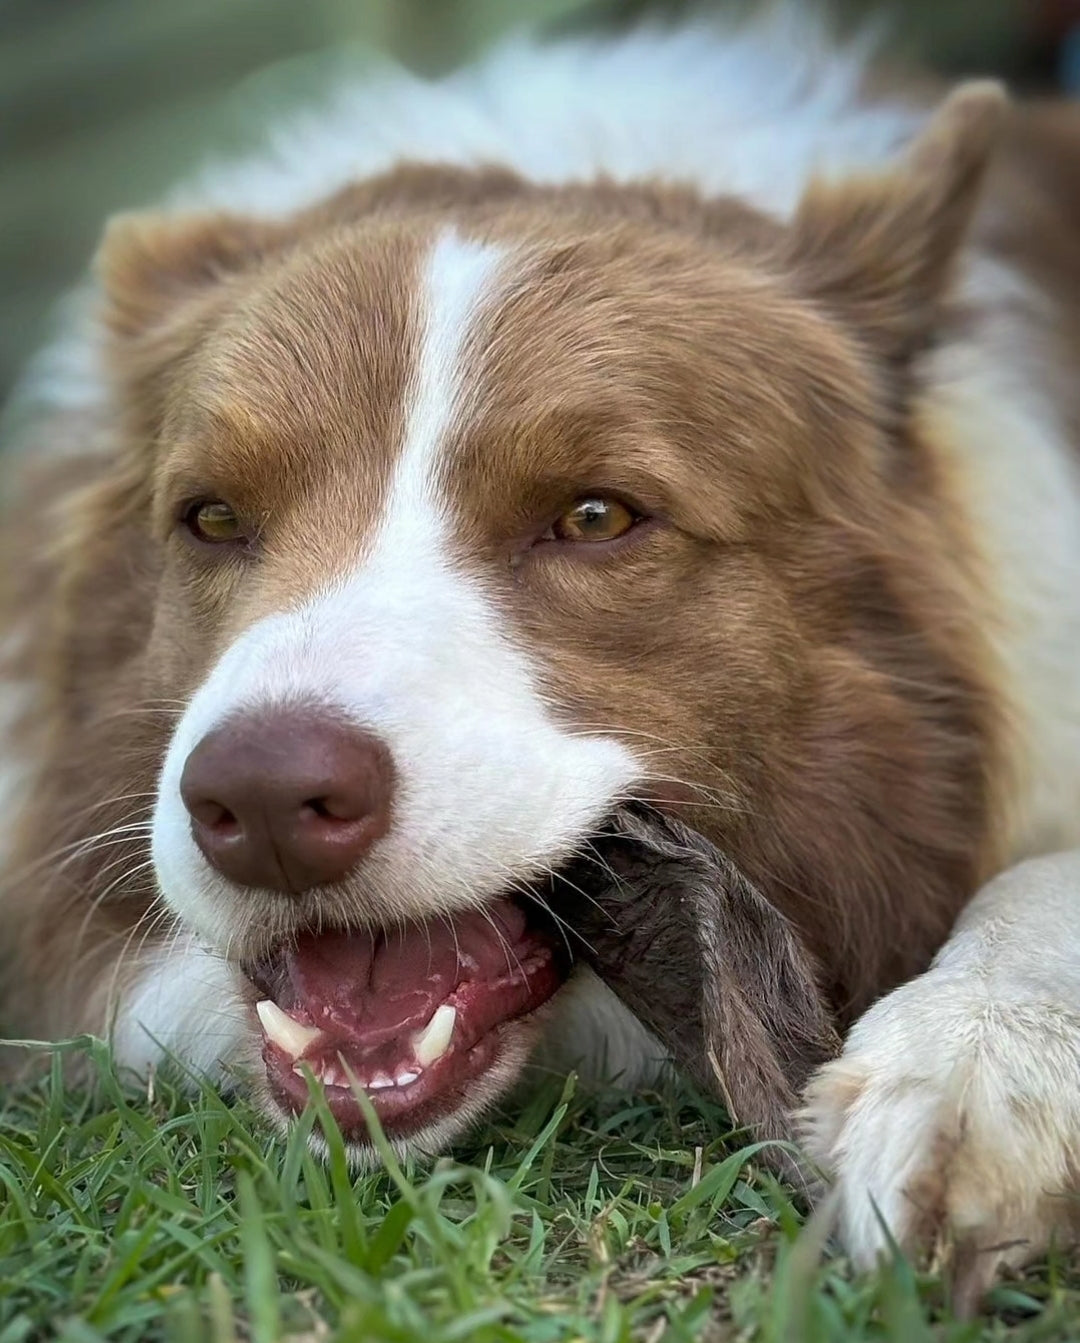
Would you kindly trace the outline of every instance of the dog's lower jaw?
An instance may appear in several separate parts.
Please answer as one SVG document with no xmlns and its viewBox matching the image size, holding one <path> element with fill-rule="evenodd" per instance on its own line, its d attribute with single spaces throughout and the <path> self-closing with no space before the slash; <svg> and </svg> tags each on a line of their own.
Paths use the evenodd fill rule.
<svg viewBox="0 0 1080 1343">
<path fill-rule="evenodd" d="M 151 952 L 135 982 L 117 1005 L 109 1032 L 115 1065 L 121 1073 L 143 1078 L 171 1060 L 192 1086 L 206 1080 L 229 1094 L 247 1093 L 272 1126 L 285 1133 L 296 1119 L 296 1109 L 282 1103 L 271 1088 L 262 1056 L 263 1038 L 254 1009 L 256 992 L 239 968 L 188 938 Z M 495 1058 L 452 1112 L 404 1138 L 389 1138 L 399 1155 L 407 1150 L 434 1157 L 460 1138 L 519 1078 L 543 1029 L 544 1007 L 527 1018 L 507 1023 L 502 1029 Z M 348 1159 L 359 1169 L 378 1164 L 377 1152 L 370 1142 L 345 1134 Z M 311 1139 L 314 1149 L 325 1151 L 325 1138 L 316 1131 Z"/>
<path fill-rule="evenodd" d="M 543 1025 L 531 1019 L 508 1024 L 496 1056 L 486 1071 L 475 1079 L 453 1110 L 404 1136 L 384 1131 L 383 1140 L 400 1160 L 409 1155 L 429 1159 L 445 1154 L 464 1138 L 520 1081 Z M 280 1100 L 269 1083 L 264 1068 L 252 1074 L 250 1083 L 255 1103 L 273 1127 L 285 1137 L 298 1120 L 298 1111 Z M 350 1168 L 359 1173 L 375 1170 L 384 1163 L 379 1148 L 371 1138 L 338 1129 Z M 325 1159 L 331 1151 L 327 1137 L 317 1122 L 310 1132 L 309 1145 L 316 1154 Z M 542 1007 L 533 1016 L 543 1015 L 547 1009 Z"/>
</svg>

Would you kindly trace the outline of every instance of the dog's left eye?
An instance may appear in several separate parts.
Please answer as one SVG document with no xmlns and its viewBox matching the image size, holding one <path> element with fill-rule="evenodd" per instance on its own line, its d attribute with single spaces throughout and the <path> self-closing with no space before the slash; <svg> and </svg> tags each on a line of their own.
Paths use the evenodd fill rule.
<svg viewBox="0 0 1080 1343">
<path fill-rule="evenodd" d="M 239 541 L 245 538 L 243 525 L 235 511 L 227 503 L 217 500 L 203 500 L 190 505 L 183 517 L 184 524 L 194 537 L 201 541 L 213 544 Z"/>
<path fill-rule="evenodd" d="M 580 498 L 556 520 L 549 533 L 549 539 L 576 542 L 599 542 L 613 540 L 629 531 L 639 519 L 628 506 L 617 500 L 600 496 Z"/>
</svg>

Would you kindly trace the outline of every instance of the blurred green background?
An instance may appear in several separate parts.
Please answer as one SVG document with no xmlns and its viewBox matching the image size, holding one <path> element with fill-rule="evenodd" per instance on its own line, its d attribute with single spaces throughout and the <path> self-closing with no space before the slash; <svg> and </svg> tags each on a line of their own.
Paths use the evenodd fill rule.
<svg viewBox="0 0 1080 1343">
<path fill-rule="evenodd" d="M 374 46 L 427 73 L 448 69 L 508 28 L 524 24 L 612 26 L 661 10 L 753 8 L 733 0 L 691 5 L 653 0 L 0 0 L 0 401 L 22 362 L 48 331 L 48 310 L 85 266 L 107 213 L 150 201 L 210 149 L 237 148 L 269 112 L 318 88 L 354 47 Z M 1071 23 L 1080 33 L 1080 6 L 1073 0 L 896 0 L 889 14 L 895 54 L 930 61 L 948 71 L 997 71 L 1026 86 L 1051 85 L 1059 77 Z M 843 23 L 882 8 L 860 0 L 839 0 L 831 6 Z"/>
</svg>

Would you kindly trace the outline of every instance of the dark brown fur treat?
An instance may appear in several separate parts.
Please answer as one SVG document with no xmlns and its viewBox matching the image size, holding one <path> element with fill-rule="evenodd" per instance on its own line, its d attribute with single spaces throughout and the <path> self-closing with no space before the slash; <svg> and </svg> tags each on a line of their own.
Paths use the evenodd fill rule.
<svg viewBox="0 0 1080 1343">
<path fill-rule="evenodd" d="M 723 1099 L 732 1118 L 762 1138 L 790 1139 L 790 1115 L 812 1070 L 838 1052 L 839 1039 L 812 962 L 792 926 L 723 853 L 698 833 L 648 807 L 622 807 L 610 826 L 558 880 L 553 892 L 554 908 L 571 930 L 577 956 L 588 963 L 668 1050 L 681 1068 L 699 1085 Z M 777 1153 L 772 1162 L 790 1171 L 793 1164 Z"/>
</svg>

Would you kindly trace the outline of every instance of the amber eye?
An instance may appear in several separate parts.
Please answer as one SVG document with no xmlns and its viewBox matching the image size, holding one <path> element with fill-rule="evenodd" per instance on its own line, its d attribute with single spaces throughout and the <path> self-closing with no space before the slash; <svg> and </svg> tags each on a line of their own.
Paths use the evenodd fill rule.
<svg viewBox="0 0 1080 1343">
<path fill-rule="evenodd" d="M 598 496 L 579 499 L 553 523 L 551 534 L 555 539 L 576 542 L 599 542 L 613 540 L 630 530 L 638 518 L 625 504 L 613 499 Z"/>
<path fill-rule="evenodd" d="M 184 515 L 184 522 L 189 531 L 199 540 L 209 543 L 220 543 L 235 542 L 244 539 L 244 531 L 239 518 L 231 506 L 222 501 L 204 500 L 191 505 Z"/>
</svg>

